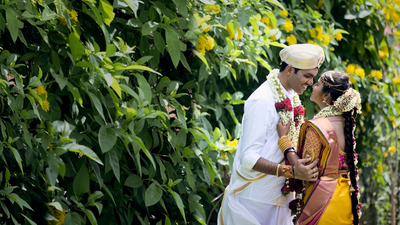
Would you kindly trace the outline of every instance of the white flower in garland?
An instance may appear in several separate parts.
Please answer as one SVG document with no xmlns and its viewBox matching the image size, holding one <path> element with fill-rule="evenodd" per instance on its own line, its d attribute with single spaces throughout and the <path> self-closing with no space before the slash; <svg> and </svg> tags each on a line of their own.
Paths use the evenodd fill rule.
<svg viewBox="0 0 400 225">
<path fill-rule="evenodd" d="M 293 99 L 293 103 L 294 107 L 292 107 L 290 101 L 283 91 L 283 86 L 282 86 L 278 77 L 279 70 L 274 68 L 267 77 L 267 80 L 272 90 L 274 97 L 275 102 L 275 106 L 280 117 L 284 125 L 288 124 L 289 120 L 293 117 L 292 116 L 294 112 L 294 120 L 291 124 L 290 128 L 289 137 L 294 147 L 297 147 L 297 144 L 301 126 L 304 122 L 304 109 L 297 93 L 295 93 Z"/>
</svg>

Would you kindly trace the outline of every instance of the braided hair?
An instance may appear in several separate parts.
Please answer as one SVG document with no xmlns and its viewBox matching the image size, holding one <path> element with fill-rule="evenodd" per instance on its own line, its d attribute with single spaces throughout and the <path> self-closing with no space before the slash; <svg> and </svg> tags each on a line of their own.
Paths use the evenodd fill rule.
<svg viewBox="0 0 400 225">
<path fill-rule="evenodd" d="M 359 204 L 357 196 L 359 192 L 359 189 L 357 183 L 358 169 L 355 162 L 357 159 L 357 155 L 354 149 L 355 141 L 353 132 L 355 125 L 355 121 L 352 115 L 353 109 L 349 111 L 343 112 L 344 122 L 345 149 L 346 157 L 346 161 L 348 168 L 350 172 L 350 176 L 351 186 L 354 190 L 351 194 L 352 209 L 353 219 L 353 225 L 359 225 L 359 220 L 358 211 L 361 210 L 361 204 Z M 345 91 L 351 87 L 351 83 L 349 81 L 349 77 L 347 74 L 335 71 L 328 71 L 321 76 L 321 80 L 323 84 L 322 93 L 330 93 L 332 98 L 330 104 L 332 105 Z"/>
</svg>

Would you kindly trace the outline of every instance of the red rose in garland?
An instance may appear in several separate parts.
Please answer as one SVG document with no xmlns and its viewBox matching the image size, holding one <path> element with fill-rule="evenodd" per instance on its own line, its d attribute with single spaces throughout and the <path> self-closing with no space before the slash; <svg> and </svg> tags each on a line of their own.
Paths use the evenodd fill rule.
<svg viewBox="0 0 400 225">
<path fill-rule="evenodd" d="M 298 115 L 304 115 L 305 113 L 305 111 L 303 107 L 302 106 L 298 106 L 298 107 L 294 109 L 294 116 L 296 117 Z"/>
<path fill-rule="evenodd" d="M 284 109 L 285 108 L 285 104 L 283 102 L 279 102 L 275 104 L 275 107 L 278 111 L 280 109 Z"/>
</svg>

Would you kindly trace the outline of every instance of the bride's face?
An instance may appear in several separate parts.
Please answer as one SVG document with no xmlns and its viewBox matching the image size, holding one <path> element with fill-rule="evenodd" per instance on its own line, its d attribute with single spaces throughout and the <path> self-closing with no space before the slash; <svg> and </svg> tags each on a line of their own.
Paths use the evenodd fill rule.
<svg viewBox="0 0 400 225">
<path fill-rule="evenodd" d="M 325 105 L 325 103 L 323 103 L 324 98 L 323 100 L 324 94 L 322 92 L 323 87 L 323 83 L 321 82 L 321 78 L 319 78 L 317 83 L 316 83 L 312 86 L 313 90 L 312 94 L 311 95 L 310 100 L 318 104 L 320 107 Z"/>
</svg>

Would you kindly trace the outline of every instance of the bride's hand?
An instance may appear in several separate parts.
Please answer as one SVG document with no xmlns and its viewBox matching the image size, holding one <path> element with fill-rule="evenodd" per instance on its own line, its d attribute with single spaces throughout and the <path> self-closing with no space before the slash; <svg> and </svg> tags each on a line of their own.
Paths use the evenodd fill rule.
<svg viewBox="0 0 400 225">
<path fill-rule="evenodd" d="M 286 136 L 289 134 L 290 126 L 292 121 L 290 120 L 287 125 L 284 125 L 281 119 L 280 119 L 277 125 L 277 130 L 279 137 Z"/>
</svg>

